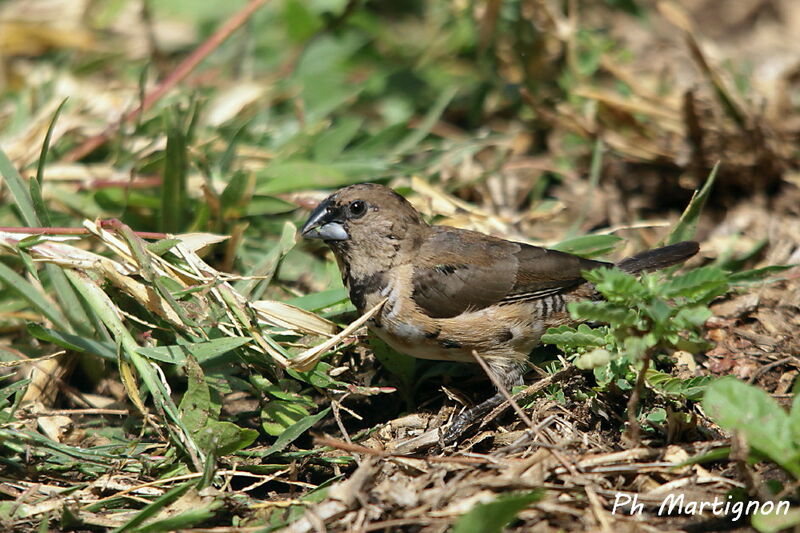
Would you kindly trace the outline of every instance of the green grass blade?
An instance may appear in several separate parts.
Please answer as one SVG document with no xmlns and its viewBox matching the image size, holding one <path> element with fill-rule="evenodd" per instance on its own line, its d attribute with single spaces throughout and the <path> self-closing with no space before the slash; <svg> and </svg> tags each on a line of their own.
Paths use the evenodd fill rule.
<svg viewBox="0 0 800 533">
<path fill-rule="evenodd" d="M 575 235 L 586 220 L 593 205 L 602 170 L 602 165 L 604 150 L 604 144 L 601 137 L 597 137 L 593 149 L 589 174 L 589 187 L 583 204 L 579 213 L 568 234 Z"/>
<path fill-rule="evenodd" d="M 392 156 L 397 156 L 402 155 L 414 148 L 424 139 L 428 136 L 433 128 L 436 124 L 447 107 L 456 95 L 458 91 L 458 87 L 454 86 L 440 93 L 439 97 L 425 116 L 417 128 L 402 139 L 390 154 Z"/>
<path fill-rule="evenodd" d="M 167 143 L 165 153 L 164 168 L 161 195 L 161 231 L 169 233 L 177 233 L 183 229 L 188 197 L 186 188 L 187 164 L 187 148 L 186 139 L 180 125 L 172 120 L 167 126 Z"/>
<path fill-rule="evenodd" d="M 292 223 L 287 221 L 283 227 L 281 237 L 279 241 L 252 271 L 247 273 L 247 276 L 257 277 L 260 279 L 248 279 L 237 282 L 234 287 L 240 294 L 251 299 L 257 299 L 259 294 L 268 286 L 274 274 L 281 259 L 295 246 L 297 239 L 297 229 Z"/>
<path fill-rule="evenodd" d="M 276 453 L 282 450 L 315 424 L 329 414 L 331 408 L 329 407 L 315 414 L 307 416 L 287 428 L 266 451 L 265 455 Z"/>
<path fill-rule="evenodd" d="M 41 183 L 34 179 L 29 179 L 29 193 L 35 210 L 40 220 L 41 225 L 46 227 L 51 225 L 49 213 L 44 203 L 41 190 Z"/>
<path fill-rule="evenodd" d="M 45 269 L 50 279 L 53 291 L 59 304 L 61 310 L 67 318 L 74 331 L 86 335 L 93 335 L 99 332 L 104 332 L 103 328 L 98 328 L 99 323 L 97 316 L 90 316 L 90 312 L 86 311 L 82 303 L 67 279 L 62 268 L 53 264 L 47 264 Z"/>
<path fill-rule="evenodd" d="M 215 511 L 224 505 L 223 501 L 220 499 L 206 505 L 196 508 L 192 508 L 173 516 L 160 520 L 155 521 L 137 529 L 137 532 L 142 533 L 169 532 L 186 529 L 201 523 L 215 516 Z"/>
<path fill-rule="evenodd" d="M 3 177 L 10 191 L 21 216 L 24 224 L 31 227 L 37 227 L 40 225 L 30 194 L 28 187 L 26 187 L 23 179 L 13 164 L 8 158 L 4 151 L 0 147 L 0 173 Z"/>
<path fill-rule="evenodd" d="M 177 407 L 148 359 L 138 353 L 139 346 L 119 318 L 114 304 L 105 292 L 85 274 L 72 270 L 67 270 L 66 274 L 77 290 L 86 300 L 115 338 L 141 377 L 145 385 L 150 392 L 156 405 L 179 429 L 181 434 L 176 434 L 174 429 L 169 424 L 165 424 L 171 435 L 174 443 L 195 458 L 202 459 L 202 454 L 189 433 L 181 421 Z M 196 468 L 202 466 L 195 461 Z"/>
<path fill-rule="evenodd" d="M 0 281 L 7 285 L 9 289 L 24 299 L 40 313 L 46 317 L 52 323 L 58 325 L 62 325 L 66 323 L 66 319 L 53 304 L 44 297 L 37 289 L 21 276 L 4 264 L 0 262 Z"/>
<path fill-rule="evenodd" d="M 189 481 L 171 489 L 146 506 L 130 520 L 122 526 L 114 530 L 113 533 L 121 533 L 137 529 L 139 525 L 148 519 L 154 517 L 160 510 L 174 502 L 195 485 L 194 481 Z"/>
<path fill-rule="evenodd" d="M 117 357 L 114 345 L 107 342 L 102 342 L 76 335 L 71 334 L 53 329 L 45 328 L 39 324 L 29 323 L 27 329 L 29 334 L 38 339 L 75 352 L 86 352 L 111 361 L 116 361 Z"/>
<path fill-rule="evenodd" d="M 715 164 L 702 188 L 694 194 L 689 204 L 681 216 L 679 221 L 667 239 L 667 244 L 671 244 L 693 239 L 699 218 L 712 189 L 715 179 L 717 175 L 720 163 Z"/>
<path fill-rule="evenodd" d="M 40 153 L 40 155 L 37 167 L 36 181 L 40 187 L 43 183 L 44 175 L 44 171 L 53 131 L 59 117 L 68 99 L 66 97 L 59 105 L 55 112 L 47 130 Z"/>
</svg>

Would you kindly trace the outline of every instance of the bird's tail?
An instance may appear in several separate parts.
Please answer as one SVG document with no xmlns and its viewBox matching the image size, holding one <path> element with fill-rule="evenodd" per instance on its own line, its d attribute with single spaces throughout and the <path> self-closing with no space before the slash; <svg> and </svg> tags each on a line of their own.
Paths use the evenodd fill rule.
<svg viewBox="0 0 800 533">
<path fill-rule="evenodd" d="M 685 241 L 655 249 L 643 252 L 622 260 L 617 265 L 618 268 L 632 274 L 659 270 L 670 266 L 684 262 L 696 254 L 699 250 L 699 243 L 692 241 Z"/>
</svg>

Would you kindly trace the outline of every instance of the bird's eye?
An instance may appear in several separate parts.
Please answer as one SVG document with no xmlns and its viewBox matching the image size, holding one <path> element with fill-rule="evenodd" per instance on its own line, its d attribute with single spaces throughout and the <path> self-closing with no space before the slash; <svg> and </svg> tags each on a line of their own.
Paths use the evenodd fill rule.
<svg viewBox="0 0 800 533">
<path fill-rule="evenodd" d="M 348 210 L 352 218 L 359 218 L 364 215 L 367 211 L 367 206 L 366 202 L 360 200 L 356 200 L 349 204 Z"/>
</svg>

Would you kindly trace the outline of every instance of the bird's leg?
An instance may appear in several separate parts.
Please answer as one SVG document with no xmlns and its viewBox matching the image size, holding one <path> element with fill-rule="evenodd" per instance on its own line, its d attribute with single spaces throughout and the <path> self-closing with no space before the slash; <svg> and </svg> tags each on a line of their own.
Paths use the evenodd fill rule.
<svg viewBox="0 0 800 533">
<path fill-rule="evenodd" d="M 463 412 L 454 419 L 444 430 L 442 441 L 446 444 L 451 444 L 460 438 L 466 430 L 482 417 L 504 401 L 505 395 L 499 390 L 495 395 Z M 508 392 L 515 386 L 522 385 L 523 381 L 522 377 L 528 368 L 527 362 L 487 359 L 487 363 L 501 385 Z"/>
</svg>

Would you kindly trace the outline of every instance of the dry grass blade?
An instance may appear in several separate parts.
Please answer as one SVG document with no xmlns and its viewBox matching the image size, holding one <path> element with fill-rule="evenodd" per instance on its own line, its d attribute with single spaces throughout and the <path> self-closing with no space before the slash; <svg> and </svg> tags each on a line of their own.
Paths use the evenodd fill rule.
<svg viewBox="0 0 800 533">
<path fill-rule="evenodd" d="M 28 364 L 35 364 L 39 362 L 46 361 L 58 357 L 67 353 L 66 351 L 62 350 L 45 356 L 42 356 L 37 358 L 25 359 L 14 361 L 0 361 L 0 368 L 12 368 L 22 366 Z"/>
<path fill-rule="evenodd" d="M 336 324 L 313 313 L 289 304 L 272 300 L 261 300 L 250 303 L 258 317 L 267 323 L 294 330 L 325 336 L 335 335 L 339 328 Z"/>
<path fill-rule="evenodd" d="M 348 326 L 338 334 L 324 342 L 292 358 L 290 362 L 290 367 L 302 371 L 306 371 L 313 367 L 324 353 L 330 350 L 336 345 L 351 335 L 360 328 L 371 318 L 381 310 L 388 298 L 385 298 Z"/>
</svg>

